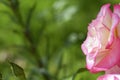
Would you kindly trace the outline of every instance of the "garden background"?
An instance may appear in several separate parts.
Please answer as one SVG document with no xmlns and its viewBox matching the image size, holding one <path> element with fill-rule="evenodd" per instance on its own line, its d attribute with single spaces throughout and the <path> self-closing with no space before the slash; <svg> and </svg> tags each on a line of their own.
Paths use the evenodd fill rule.
<svg viewBox="0 0 120 80">
<path fill-rule="evenodd" d="M 28 80 L 72 80 L 72 78 L 75 74 L 75 79 L 73 80 L 96 80 L 96 78 L 102 73 L 98 74 L 91 74 L 91 73 L 87 71 L 79 73 L 76 75 L 76 73 L 80 68 L 84 68 L 85 66 L 85 56 L 81 50 L 81 45 L 84 40 L 85 40 L 87 32 L 87 27 L 90 22 L 96 17 L 98 12 L 99 12 L 100 8 L 103 4 L 110 3 L 111 5 L 116 4 L 120 2 L 119 0 L 0 0 L 0 73 L 3 79 L 4 80 L 18 80 L 22 79 L 20 75 L 23 75 L 22 71 L 24 70 L 24 73 L 27 79 Z M 18 75 L 15 74 L 18 73 Z M 12 66 L 12 71 L 11 69 Z"/>
</svg>

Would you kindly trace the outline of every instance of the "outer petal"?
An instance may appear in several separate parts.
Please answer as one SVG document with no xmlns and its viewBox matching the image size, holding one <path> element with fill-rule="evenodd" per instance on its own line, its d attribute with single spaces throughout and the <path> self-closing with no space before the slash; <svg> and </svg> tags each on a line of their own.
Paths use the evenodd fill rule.
<svg viewBox="0 0 120 80">
<path fill-rule="evenodd" d="M 120 75 L 118 74 L 108 74 L 98 77 L 98 79 L 96 80 L 120 80 Z"/>
<path fill-rule="evenodd" d="M 87 38 L 86 39 L 82 45 L 81 47 L 83 51 L 86 55 L 90 53 L 93 53 L 93 49 L 94 51 L 96 47 L 97 49 L 100 45 L 99 40 L 98 41 L 97 37 L 96 33 L 97 34 L 95 27 L 90 25 L 88 28 Z M 96 24 L 95 21 L 94 24 Z M 94 43 L 94 44 L 93 45 L 93 43 Z"/>
<path fill-rule="evenodd" d="M 106 4 L 104 5 L 103 5 L 97 17 L 102 17 L 103 19 L 102 18 L 103 25 L 107 26 L 105 27 L 109 29 L 111 28 L 111 24 L 112 12 L 109 7 L 110 7 L 110 4 Z"/>
<path fill-rule="evenodd" d="M 117 65 L 115 66 L 110 69 L 104 72 L 107 74 L 120 74 L 120 67 Z"/>
<path fill-rule="evenodd" d="M 100 11 L 97 17 L 100 17 L 106 14 L 106 12 L 110 6 L 110 4 L 106 4 L 102 6 Z"/>
<path fill-rule="evenodd" d="M 99 63 L 104 57 L 105 56 L 108 54 L 109 54 L 109 50 L 105 50 L 105 51 L 98 52 L 98 53 L 94 59 L 93 63 L 94 61 L 94 63 L 92 67 L 90 68 L 88 65 L 87 68 L 93 73 L 95 73 L 101 71 L 106 71 L 108 69 L 102 66 L 100 67 L 96 66 L 98 63 L 99 65 Z M 89 61 L 90 60 L 87 61 L 88 63 Z M 91 62 L 92 62 L 92 61 L 91 60 Z M 90 64 L 91 63 L 89 63 L 89 64 Z"/>
<path fill-rule="evenodd" d="M 116 13 L 120 18 L 120 5 L 118 4 L 116 5 L 114 5 L 114 13 Z"/>
</svg>

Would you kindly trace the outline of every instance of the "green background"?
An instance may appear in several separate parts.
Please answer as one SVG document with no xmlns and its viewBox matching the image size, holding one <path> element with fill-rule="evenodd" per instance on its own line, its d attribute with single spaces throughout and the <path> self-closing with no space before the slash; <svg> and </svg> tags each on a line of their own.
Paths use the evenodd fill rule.
<svg viewBox="0 0 120 80">
<path fill-rule="evenodd" d="M 72 77 L 79 68 L 84 68 L 86 63 L 85 60 L 85 56 L 81 50 L 81 45 L 84 40 L 85 40 L 87 32 L 87 27 L 90 22 L 96 17 L 100 9 L 103 4 L 110 3 L 111 5 L 118 4 L 120 1 L 118 0 L 0 0 L 0 72 L 3 76 L 3 80 L 18 80 L 20 79 L 16 77 L 11 70 L 11 67 L 8 61 L 14 62 L 15 63 L 24 69 L 24 70 L 27 80 L 72 80 Z M 76 76 L 75 80 L 96 80 L 96 78 L 102 73 L 98 74 L 93 74 L 88 71 L 80 73 Z"/>
</svg>

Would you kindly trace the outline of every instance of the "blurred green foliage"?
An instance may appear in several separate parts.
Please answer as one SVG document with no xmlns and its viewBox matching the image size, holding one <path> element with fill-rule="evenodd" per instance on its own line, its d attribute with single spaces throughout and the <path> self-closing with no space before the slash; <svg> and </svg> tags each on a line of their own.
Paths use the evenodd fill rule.
<svg viewBox="0 0 120 80">
<path fill-rule="evenodd" d="M 85 66 L 85 56 L 82 52 L 80 46 L 86 37 L 87 29 L 88 24 L 90 23 L 92 19 L 94 19 L 99 11 L 101 6 L 106 3 L 117 4 L 119 3 L 119 0 L 0 0 L 0 71 L 0 75 L 3 80 L 18 80 L 18 78 L 14 76 L 14 75 L 10 68 L 10 63 L 9 65 L 8 61 L 13 62 L 22 67 L 24 70 L 27 80 L 72 80 L 72 77 L 78 69 L 86 67 Z M 76 75 L 75 80 L 96 80 L 97 76 L 101 75 L 99 74 L 92 74 L 89 72 L 83 72 Z"/>
</svg>

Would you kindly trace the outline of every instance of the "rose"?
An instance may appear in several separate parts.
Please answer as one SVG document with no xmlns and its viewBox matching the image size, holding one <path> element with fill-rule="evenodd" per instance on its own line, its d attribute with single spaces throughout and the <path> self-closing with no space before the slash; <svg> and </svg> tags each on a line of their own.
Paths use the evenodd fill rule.
<svg viewBox="0 0 120 80">
<path fill-rule="evenodd" d="M 88 26 L 88 30 L 87 37 L 83 44 L 82 43 L 82 47 L 81 45 L 83 51 L 86 56 L 87 67 L 86 65 L 86 67 L 92 72 L 106 71 L 117 65 L 118 66 L 120 66 L 119 63 L 120 65 L 120 17 L 119 19 L 120 15 L 120 5 L 115 5 L 114 7 L 114 11 L 112 12 L 109 7 L 110 7 L 110 4 L 107 4 L 103 6 L 102 7 L 96 19 L 92 21 L 92 23 Z"/>
</svg>

